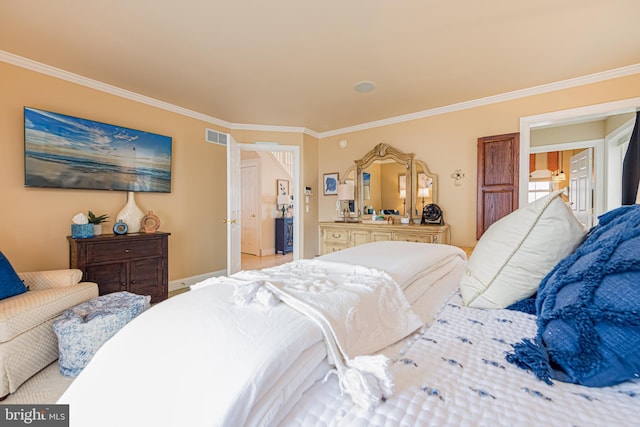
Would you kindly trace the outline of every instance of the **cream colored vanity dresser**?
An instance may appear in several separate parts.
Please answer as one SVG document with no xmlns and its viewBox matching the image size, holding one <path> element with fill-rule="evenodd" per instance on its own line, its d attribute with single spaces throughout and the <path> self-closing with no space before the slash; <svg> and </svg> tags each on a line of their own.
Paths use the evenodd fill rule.
<svg viewBox="0 0 640 427">
<path fill-rule="evenodd" d="M 449 225 L 418 225 L 412 224 L 408 225 L 400 224 L 389 225 L 385 224 L 377 225 L 373 224 L 330 222 L 320 222 L 321 255 L 370 242 L 390 240 L 450 244 L 450 230 Z"/>
<path fill-rule="evenodd" d="M 431 173 L 425 162 L 414 158 L 414 154 L 403 152 L 381 142 L 368 152 L 343 174 L 344 181 L 353 183 L 354 190 L 353 210 L 349 210 L 349 220 L 358 220 L 354 222 L 322 221 L 319 224 L 320 234 L 320 252 L 324 254 L 371 242 L 382 241 L 405 241 L 450 244 L 450 227 L 443 221 L 441 209 L 437 207 L 438 185 L 437 175 Z M 422 213 L 425 207 L 436 206 L 439 213 L 436 218 L 428 218 L 432 224 L 420 225 Z M 393 224 L 372 220 L 372 211 L 386 211 L 384 215 L 393 217 Z M 409 224 L 401 224 L 402 218 L 409 218 Z M 343 218 L 347 215 L 345 211 Z"/>
</svg>

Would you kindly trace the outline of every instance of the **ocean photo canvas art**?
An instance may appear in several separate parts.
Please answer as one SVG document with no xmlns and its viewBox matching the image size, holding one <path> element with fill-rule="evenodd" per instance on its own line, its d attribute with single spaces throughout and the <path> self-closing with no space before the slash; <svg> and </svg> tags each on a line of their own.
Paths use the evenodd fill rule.
<svg viewBox="0 0 640 427">
<path fill-rule="evenodd" d="M 111 190 L 145 192 L 171 192 L 171 160 L 172 138 L 165 136 L 31 108 L 24 107 L 25 135 L 25 187 L 38 187 Z"/>
</svg>

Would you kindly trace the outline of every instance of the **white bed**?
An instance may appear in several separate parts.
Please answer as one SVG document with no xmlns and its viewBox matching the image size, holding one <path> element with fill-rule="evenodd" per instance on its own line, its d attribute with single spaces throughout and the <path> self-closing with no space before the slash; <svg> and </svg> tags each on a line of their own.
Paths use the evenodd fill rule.
<svg viewBox="0 0 640 427">
<path fill-rule="evenodd" d="M 467 262 L 463 251 L 452 246 L 399 242 L 377 242 L 317 258 L 322 267 L 334 263 L 341 268 L 374 268 L 385 272 L 396 281 L 414 311 L 425 325 L 379 352 L 389 358 L 395 385 L 393 394 L 375 407 L 366 410 L 357 406 L 349 395 L 341 393 L 338 378 L 327 374 L 331 368 L 320 329 L 309 319 L 282 303 L 269 310 L 257 303 L 242 306 L 232 303 L 234 289 L 247 275 L 212 279 L 196 286 L 193 290 L 162 303 L 138 317 L 106 343 L 58 402 L 70 404 L 70 426 L 330 426 L 519 426 L 542 425 L 562 426 L 635 425 L 640 416 L 640 383 L 630 381 L 613 387 L 591 388 L 556 381 L 552 387 L 504 360 L 506 354 L 518 340 L 536 335 L 535 316 L 515 311 L 464 307 L 458 288 Z M 316 261 L 305 261 L 304 269 Z M 284 265 L 284 270 L 300 266 Z"/>
<path fill-rule="evenodd" d="M 464 252 L 452 246 L 394 242 L 382 242 L 374 245 L 375 252 L 384 256 L 376 258 L 366 245 L 312 261 L 303 260 L 256 272 L 242 272 L 229 278 L 213 278 L 194 286 L 191 291 L 172 298 L 147 311 L 126 326 L 100 349 L 89 364 L 58 401 L 70 405 L 71 426 L 173 426 L 177 425 L 202 426 L 276 425 L 308 388 L 322 380 L 330 369 L 322 333 L 312 321 L 282 303 L 270 310 L 258 304 L 237 305 L 232 302 L 234 289 L 240 277 L 295 268 L 301 263 L 321 262 L 348 269 L 372 264 L 381 270 L 387 269 L 390 275 L 408 294 L 416 314 L 427 322 L 437 310 L 443 294 L 448 294 L 458 283 L 467 259 Z M 405 254 L 398 258 L 390 254 Z"/>
<path fill-rule="evenodd" d="M 505 353 L 511 350 L 511 345 L 524 337 L 535 335 L 535 317 L 517 311 L 476 309 L 464 306 L 457 290 L 447 297 L 433 324 L 386 351 L 393 361 L 392 372 L 395 379 L 395 394 L 382 405 L 370 411 L 361 411 L 350 402 L 347 396 L 341 396 L 335 378 L 313 386 L 293 408 L 280 426 L 326 426 L 373 427 L 384 426 L 568 426 L 637 426 L 640 415 L 640 383 L 627 382 L 614 387 L 590 388 L 579 385 L 557 382 L 552 386 L 536 379 L 533 375 L 506 362 Z"/>
</svg>

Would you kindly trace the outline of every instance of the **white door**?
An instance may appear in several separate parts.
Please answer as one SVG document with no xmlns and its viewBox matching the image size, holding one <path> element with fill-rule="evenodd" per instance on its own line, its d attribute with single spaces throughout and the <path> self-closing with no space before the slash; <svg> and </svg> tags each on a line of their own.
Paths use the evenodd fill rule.
<svg viewBox="0 0 640 427">
<path fill-rule="evenodd" d="M 226 220 L 227 228 L 227 276 L 241 270 L 241 220 L 240 216 L 241 206 L 240 190 L 241 184 L 241 161 L 240 148 L 231 135 L 228 135 L 227 154 L 227 216 Z"/>
<path fill-rule="evenodd" d="M 592 149 L 590 148 L 575 155 L 570 158 L 570 193 L 569 197 L 571 205 L 571 208 L 577 219 L 588 227 L 593 226 L 593 168 Z"/>
<path fill-rule="evenodd" d="M 242 161 L 241 180 L 241 252 L 259 256 L 260 240 L 259 242 L 261 217 L 260 212 L 260 188 L 259 161 L 255 160 L 247 160 Z"/>
</svg>

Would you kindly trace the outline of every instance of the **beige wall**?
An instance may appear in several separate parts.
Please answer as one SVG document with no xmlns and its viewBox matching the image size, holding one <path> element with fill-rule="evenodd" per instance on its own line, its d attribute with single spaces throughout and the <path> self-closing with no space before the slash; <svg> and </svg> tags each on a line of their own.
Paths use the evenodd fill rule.
<svg viewBox="0 0 640 427">
<path fill-rule="evenodd" d="M 449 113 L 391 125 L 338 135 L 321 139 L 319 154 L 319 179 L 323 173 L 337 171 L 341 174 L 375 145 L 381 142 L 387 143 L 405 152 L 414 152 L 417 158 L 425 161 L 431 171 L 439 176 L 439 204 L 443 210 L 445 221 L 451 225 L 452 243 L 463 246 L 475 246 L 477 159 L 477 137 L 518 132 L 522 117 L 640 96 L 640 74 L 607 81 Z M 320 196 L 319 215 L 320 220 L 329 220 L 333 218 L 335 197 Z M 451 173 L 460 168 L 466 175 L 461 186 L 455 186 Z M 347 148 L 341 149 L 337 144 L 342 139 L 347 139 Z"/>
<path fill-rule="evenodd" d="M 537 146 L 544 146 L 579 141 L 586 141 L 603 139 L 605 135 L 605 120 L 599 120 L 586 123 L 538 129 L 532 130 L 530 144 L 532 147 Z"/>
<path fill-rule="evenodd" d="M 70 234 L 70 219 L 76 213 L 90 210 L 115 216 L 125 203 L 126 194 L 117 192 L 24 188 L 23 107 L 28 106 L 171 136 L 173 140 L 173 185 L 171 194 L 140 193 L 136 198 L 141 208 L 154 211 L 162 221 L 161 230 L 171 232 L 169 251 L 169 271 L 170 281 L 224 269 L 226 265 L 226 230 L 223 221 L 226 201 L 226 153 L 223 147 L 204 142 L 204 128 L 230 132 L 215 125 L 0 62 L 0 145 L 2 149 L 0 160 L 0 247 L 19 271 L 65 267 L 69 264 L 66 236 Z M 335 196 L 322 196 L 322 173 L 338 171 L 341 175 L 377 143 L 386 142 L 425 161 L 432 172 L 439 175 L 439 203 L 452 230 L 452 243 L 466 246 L 475 245 L 476 175 L 476 143 L 478 137 L 519 131 L 520 117 L 640 96 L 640 74 L 608 81 L 371 129 L 318 139 L 302 133 L 230 131 L 238 142 L 271 141 L 300 146 L 302 187 L 311 185 L 310 212 L 301 215 L 302 257 L 310 257 L 318 252 L 317 220 L 332 220 L 335 215 Z M 461 186 L 455 186 L 450 174 L 461 168 L 466 174 Z M 343 138 L 349 142 L 343 150 L 337 144 Z"/>
<path fill-rule="evenodd" d="M 226 269 L 226 228 L 222 221 L 226 212 L 226 148 L 204 142 L 205 127 L 225 132 L 230 130 L 209 123 L 116 96 L 8 64 L 0 62 L 0 144 L 2 151 L 0 158 L 0 250 L 7 256 L 18 271 L 65 268 L 69 265 L 67 237 L 70 233 L 71 218 L 79 212 L 109 213 L 112 221 L 106 225 L 108 231 L 113 224 L 113 220 L 127 200 L 124 192 L 24 188 L 24 128 L 23 107 L 27 106 L 170 136 L 173 142 L 172 193 L 138 193 L 135 200 L 143 210 L 152 210 L 162 220 L 160 230 L 172 233 L 169 239 L 169 280 L 177 280 Z M 301 134 L 239 131 L 231 133 L 238 142 L 275 141 L 286 144 L 310 146 L 313 165 L 307 169 L 316 176 L 315 155 L 318 140 Z M 317 233 L 311 235 L 311 246 L 317 247 Z M 313 212 L 317 212 L 317 207 L 312 205 Z"/>
<path fill-rule="evenodd" d="M 98 121 L 171 136 L 173 156 L 171 193 L 138 193 L 135 200 L 143 210 L 152 210 L 161 220 L 161 231 L 172 232 L 169 241 L 169 279 L 188 277 L 226 268 L 226 228 L 218 219 L 226 201 L 226 187 L 220 184 L 226 181 L 226 152 L 224 147 L 204 142 L 205 127 L 217 128 L 210 124 L 0 62 L 0 143 L 2 150 L 0 161 L 0 194 L 2 198 L 0 212 L 0 248 L 19 271 L 43 269 L 66 268 L 69 262 L 67 237 L 70 233 L 71 218 L 78 212 L 108 213 L 112 219 L 107 228 L 113 227 L 113 219 L 126 202 L 126 192 L 24 188 L 24 128 L 23 107 L 28 106 Z"/>
</svg>

